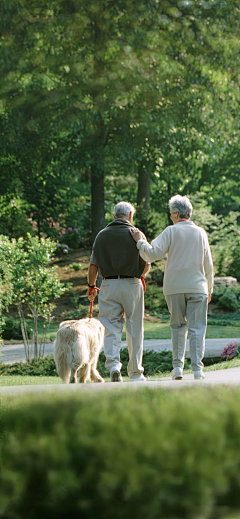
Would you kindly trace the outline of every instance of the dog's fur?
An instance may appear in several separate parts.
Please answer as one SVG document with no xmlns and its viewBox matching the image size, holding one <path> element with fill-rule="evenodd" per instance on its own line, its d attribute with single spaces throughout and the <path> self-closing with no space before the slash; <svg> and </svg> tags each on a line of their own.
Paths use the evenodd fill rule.
<svg viewBox="0 0 240 519">
<path fill-rule="evenodd" d="M 76 383 L 78 371 L 80 375 L 79 382 L 84 383 L 88 380 L 92 382 L 105 382 L 99 373 L 96 368 L 101 347 L 103 346 L 104 336 L 105 330 L 102 324 L 95 318 L 85 319 L 65 321 L 61 323 L 56 338 L 54 348 L 54 358 L 58 374 L 64 383 Z"/>
</svg>

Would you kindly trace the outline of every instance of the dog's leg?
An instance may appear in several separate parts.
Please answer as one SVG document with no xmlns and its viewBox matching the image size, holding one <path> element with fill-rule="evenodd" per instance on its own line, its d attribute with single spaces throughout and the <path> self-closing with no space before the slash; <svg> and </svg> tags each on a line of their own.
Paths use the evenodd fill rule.
<svg viewBox="0 0 240 519">
<path fill-rule="evenodd" d="M 70 383 L 77 383 L 77 373 L 79 369 L 79 363 L 72 363 L 71 368 Z"/>
<path fill-rule="evenodd" d="M 105 382 L 96 368 L 97 367 L 93 364 L 92 363 L 90 370 L 90 378 L 91 382 Z"/>
<path fill-rule="evenodd" d="M 82 383 L 86 383 L 87 379 L 91 378 L 90 377 L 90 368 L 89 364 L 84 364 L 80 367 L 79 371 L 80 375 L 79 382 Z"/>
</svg>

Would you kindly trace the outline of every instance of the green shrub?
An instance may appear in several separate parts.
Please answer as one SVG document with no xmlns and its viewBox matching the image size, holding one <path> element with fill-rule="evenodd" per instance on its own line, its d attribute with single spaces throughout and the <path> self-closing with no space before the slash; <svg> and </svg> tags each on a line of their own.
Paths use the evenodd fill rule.
<svg viewBox="0 0 240 519">
<path fill-rule="evenodd" d="M 213 388 L 170 391 L 146 388 L 136 384 L 133 390 L 106 391 L 99 396 L 99 392 L 72 392 L 67 395 L 53 393 L 8 401 L 4 400 L 0 417 L 2 426 L 0 443 L 2 461 L 0 468 L 1 489 L 0 494 L 0 517 L 6 519 L 16 518 L 21 519 L 64 519 L 68 517 L 88 519 L 130 519 L 134 518 L 141 519 L 216 519 L 240 510 L 240 392 L 236 389 Z"/>
<path fill-rule="evenodd" d="M 6 316 L 3 323 L 2 328 L 2 339 L 7 340 L 21 340 L 23 339 L 22 334 L 21 327 L 19 319 L 8 316 Z M 27 323 L 26 325 L 26 329 L 28 337 L 29 338 L 33 337 L 32 336 L 32 329 Z"/>
<path fill-rule="evenodd" d="M 89 305 L 85 305 L 79 304 L 78 308 L 74 310 L 71 310 L 68 314 L 68 318 L 71 319 L 76 319 L 85 318 L 89 315 L 90 307 Z M 79 300 L 79 297 L 78 298 Z"/>
<path fill-rule="evenodd" d="M 239 309 L 240 307 L 240 287 L 238 286 L 234 286 L 230 287 L 215 287 L 212 296 L 212 302 L 217 304 L 220 308 L 231 311 L 235 311 Z"/>
<path fill-rule="evenodd" d="M 72 263 L 67 266 L 71 269 L 76 270 L 74 271 L 84 270 L 85 267 L 80 263 Z"/>
<path fill-rule="evenodd" d="M 145 308 L 147 311 L 154 312 L 158 313 L 165 309 L 167 309 L 167 304 L 165 298 L 163 294 L 162 288 L 160 288 L 156 285 L 155 284 L 153 285 L 147 284 L 146 288 L 145 297 Z"/>
<path fill-rule="evenodd" d="M 60 238 L 60 243 L 66 245 L 72 249 L 78 249 L 81 243 L 81 237 L 79 232 L 77 228 L 68 227 L 68 228 L 62 235 L 61 240 Z"/>
<path fill-rule="evenodd" d="M 151 281 L 152 281 L 157 284 L 157 285 L 162 287 L 163 285 L 164 272 L 163 272 L 159 266 L 155 267 L 153 267 L 150 273 L 150 275 Z"/>
<path fill-rule="evenodd" d="M 143 353 L 143 359 L 144 375 L 148 376 L 160 373 L 164 373 L 172 370 L 172 352 L 165 350 L 161 352 L 157 352 L 153 350 L 145 350 Z M 128 348 L 121 349 L 120 356 L 122 365 L 121 372 L 123 376 L 127 376 L 127 367 L 129 359 Z M 105 367 L 105 360 L 106 360 L 104 352 L 101 352 L 99 358 L 98 365 L 98 369 L 100 373 L 103 377 L 109 376 L 109 372 Z M 188 367 L 187 361 L 185 367 Z"/>
<path fill-rule="evenodd" d="M 0 375 L 16 375 L 27 376 L 25 375 L 32 376 L 58 376 L 54 360 L 53 355 L 49 355 L 42 358 L 40 358 L 36 361 L 33 359 L 28 362 L 20 362 L 12 364 L 0 364 Z"/>
<path fill-rule="evenodd" d="M 57 374 L 53 355 L 49 355 L 36 361 L 32 360 L 29 362 L 23 363 L 23 362 L 6 365 L 7 364 L 0 364 L 0 375 L 20 375 L 24 376 L 27 375 L 34 376 L 39 375 L 48 376 L 57 376 Z M 143 364 L 145 376 L 171 371 L 172 367 L 172 351 L 167 351 L 157 352 L 153 350 L 147 350 L 143 352 Z M 121 372 L 123 376 L 127 376 L 127 367 L 129 359 L 128 350 L 129 349 L 125 348 L 121 350 L 120 355 L 122 364 L 122 368 Z M 98 362 L 98 370 L 103 377 L 109 376 L 109 372 L 105 367 L 105 353 L 101 351 Z M 185 360 L 185 368 L 188 368 L 188 364 Z"/>
</svg>

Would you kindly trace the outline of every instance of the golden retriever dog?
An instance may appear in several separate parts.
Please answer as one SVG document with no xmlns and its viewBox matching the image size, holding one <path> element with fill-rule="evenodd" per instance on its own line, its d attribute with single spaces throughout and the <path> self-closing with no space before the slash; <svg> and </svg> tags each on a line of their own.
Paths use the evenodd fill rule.
<svg viewBox="0 0 240 519">
<path fill-rule="evenodd" d="M 101 347 L 103 346 L 105 329 L 98 319 L 93 318 L 89 319 L 85 319 L 64 321 L 60 325 L 56 338 L 54 346 L 54 358 L 58 374 L 64 383 L 76 383 L 79 371 L 79 383 L 85 383 L 88 379 L 91 382 L 105 382 L 99 373 L 96 368 Z"/>
</svg>

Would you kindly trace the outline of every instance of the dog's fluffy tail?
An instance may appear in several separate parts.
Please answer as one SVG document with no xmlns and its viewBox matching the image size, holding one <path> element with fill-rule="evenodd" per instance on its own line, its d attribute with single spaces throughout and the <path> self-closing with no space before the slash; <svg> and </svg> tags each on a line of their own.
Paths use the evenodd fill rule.
<svg viewBox="0 0 240 519">
<path fill-rule="evenodd" d="M 72 350 L 70 342 L 66 342 L 65 332 L 64 328 L 60 328 L 57 333 L 57 335 L 54 346 L 54 358 L 58 374 L 64 383 L 69 383 L 71 371 L 72 359 Z"/>
</svg>

